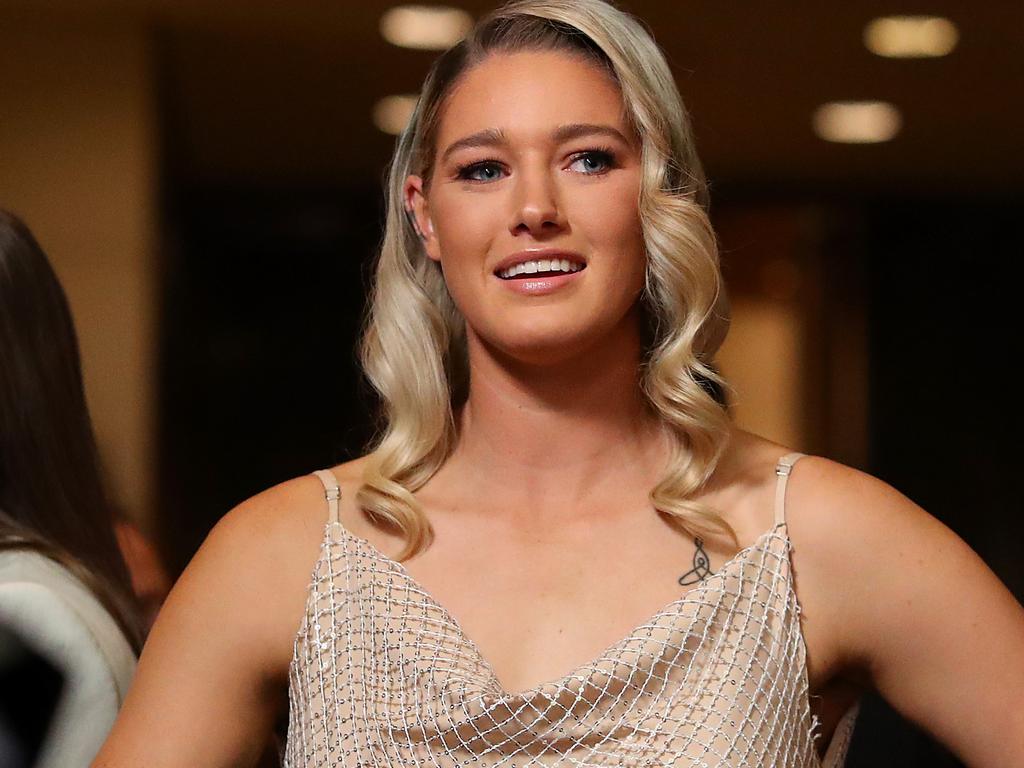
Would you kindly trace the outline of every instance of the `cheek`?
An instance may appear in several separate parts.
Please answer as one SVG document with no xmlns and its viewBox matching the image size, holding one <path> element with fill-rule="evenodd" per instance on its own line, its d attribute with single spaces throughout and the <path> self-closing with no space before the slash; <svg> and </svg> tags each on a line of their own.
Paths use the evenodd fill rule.
<svg viewBox="0 0 1024 768">
<path fill-rule="evenodd" d="M 494 201 L 486 199 L 475 200 L 469 205 L 464 200 L 442 199 L 433 209 L 432 222 L 437 239 L 442 263 L 463 269 L 475 262 L 482 268 L 486 263 L 495 234 L 499 215 Z"/>
<path fill-rule="evenodd" d="M 466 201 L 442 198 L 432 205 L 432 223 L 437 241 L 436 245 L 448 290 L 456 305 L 463 314 L 471 317 L 476 314 L 474 308 L 482 299 L 482 289 L 488 276 L 486 269 L 497 229 L 498 215 L 493 201 L 485 199 L 475 200 L 469 205 Z"/>
<path fill-rule="evenodd" d="M 639 182 L 630 182 L 609 192 L 604 191 L 599 195 L 594 195 L 579 209 L 577 218 L 590 244 L 598 254 L 608 258 L 619 276 L 633 278 L 624 281 L 631 285 L 636 282 L 637 274 L 642 281 L 645 270 L 645 252 L 638 203 Z"/>
</svg>

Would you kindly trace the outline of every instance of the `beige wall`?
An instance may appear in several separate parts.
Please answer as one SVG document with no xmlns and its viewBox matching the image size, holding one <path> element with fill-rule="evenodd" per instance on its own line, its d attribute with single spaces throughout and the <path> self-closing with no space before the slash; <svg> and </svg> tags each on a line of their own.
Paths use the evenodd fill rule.
<svg viewBox="0 0 1024 768">
<path fill-rule="evenodd" d="M 732 320 L 728 337 L 716 359 L 733 391 L 730 403 L 736 424 L 742 428 L 799 450 L 808 450 L 809 443 L 802 397 L 806 378 L 803 317 L 793 304 L 745 296 L 732 298 Z"/>
<path fill-rule="evenodd" d="M 117 499 L 131 516 L 147 527 L 151 521 L 154 455 L 154 344 L 156 140 L 149 47 L 143 30 L 125 26 L 71 25 L 5 18 L 0 14 L 0 204 L 24 217 L 51 258 L 68 294 L 80 339 L 87 395 L 110 483 Z"/>
<path fill-rule="evenodd" d="M 738 425 L 800 451 L 821 454 L 862 469 L 867 463 L 868 406 L 867 326 L 861 256 L 856 251 L 856 219 L 835 209 L 792 204 L 764 205 L 739 206 L 719 212 L 716 225 L 723 244 L 723 256 L 732 304 L 732 326 L 716 360 L 734 391 L 731 402 Z"/>
</svg>

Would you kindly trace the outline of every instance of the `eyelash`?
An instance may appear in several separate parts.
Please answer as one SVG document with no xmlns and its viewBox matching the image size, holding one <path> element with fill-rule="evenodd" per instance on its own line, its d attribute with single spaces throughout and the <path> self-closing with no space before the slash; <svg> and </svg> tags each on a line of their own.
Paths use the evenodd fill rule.
<svg viewBox="0 0 1024 768">
<path fill-rule="evenodd" d="M 574 163 L 581 159 L 590 157 L 600 159 L 605 166 L 602 170 L 582 174 L 589 176 L 597 176 L 602 175 L 616 166 L 616 154 L 611 148 L 595 148 L 583 151 L 574 154 L 571 162 Z M 474 179 L 470 177 L 474 171 L 484 167 L 500 165 L 498 160 L 482 160 L 457 167 L 456 178 L 462 180 L 475 183 L 485 183 L 493 180 L 487 179 Z"/>
</svg>

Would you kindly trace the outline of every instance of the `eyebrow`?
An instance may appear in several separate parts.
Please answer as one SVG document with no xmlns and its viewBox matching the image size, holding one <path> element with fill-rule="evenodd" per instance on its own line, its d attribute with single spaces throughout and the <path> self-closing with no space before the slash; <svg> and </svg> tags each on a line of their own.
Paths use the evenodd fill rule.
<svg viewBox="0 0 1024 768">
<path fill-rule="evenodd" d="M 630 143 L 619 130 L 609 125 L 582 123 L 574 123 L 561 126 L 552 132 L 552 137 L 557 143 L 587 136 L 601 135 L 614 138 L 626 144 Z M 469 135 L 453 142 L 443 152 L 441 162 L 446 161 L 450 155 L 459 150 L 469 148 L 487 146 L 499 146 L 507 143 L 507 136 L 501 129 L 491 128 Z"/>
</svg>

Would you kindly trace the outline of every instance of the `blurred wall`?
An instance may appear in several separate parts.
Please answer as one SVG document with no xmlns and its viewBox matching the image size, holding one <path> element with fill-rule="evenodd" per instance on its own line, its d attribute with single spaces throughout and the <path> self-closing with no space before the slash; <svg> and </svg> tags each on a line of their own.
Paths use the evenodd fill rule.
<svg viewBox="0 0 1024 768">
<path fill-rule="evenodd" d="M 762 193 L 747 199 L 720 200 L 713 210 L 731 308 L 731 329 L 716 359 L 731 388 L 729 404 L 737 425 L 797 450 L 823 455 L 861 469 L 868 468 L 869 369 L 867 351 L 867 295 L 863 272 L 864 260 L 859 205 L 846 201 L 818 199 L 767 201 Z"/>
<path fill-rule="evenodd" d="M 88 400 L 110 484 L 117 501 L 145 527 L 151 523 L 153 474 L 155 273 L 156 135 L 149 47 L 144 30 L 127 25 L 75 24 L 0 15 L 0 204 L 24 218 L 51 259 L 67 293 L 79 334 Z"/>
<path fill-rule="evenodd" d="M 744 296 L 733 298 L 730 332 L 717 360 L 733 391 L 730 404 L 737 426 L 786 445 L 807 451 L 810 439 L 801 416 L 804 367 L 804 349 L 805 327 L 799 312 L 787 302 Z"/>
</svg>

